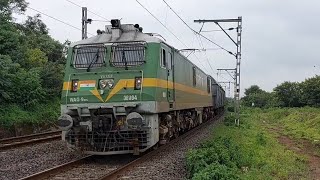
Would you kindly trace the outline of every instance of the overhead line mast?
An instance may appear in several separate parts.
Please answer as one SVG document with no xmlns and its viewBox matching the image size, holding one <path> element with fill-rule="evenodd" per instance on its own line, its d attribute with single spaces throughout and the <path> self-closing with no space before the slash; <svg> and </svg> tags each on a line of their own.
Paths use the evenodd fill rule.
<svg viewBox="0 0 320 180">
<path fill-rule="evenodd" d="M 194 22 L 199 23 L 207 23 L 212 22 L 219 26 L 219 27 L 237 47 L 237 53 L 235 54 L 236 60 L 236 65 L 234 79 L 235 80 L 234 85 L 234 112 L 236 116 L 235 120 L 235 124 L 239 126 L 240 122 L 240 73 L 241 55 L 241 51 L 242 25 L 242 18 L 241 16 L 236 19 L 225 19 L 205 20 L 194 20 Z M 235 40 L 225 31 L 219 23 L 237 23 L 237 39 Z"/>
</svg>

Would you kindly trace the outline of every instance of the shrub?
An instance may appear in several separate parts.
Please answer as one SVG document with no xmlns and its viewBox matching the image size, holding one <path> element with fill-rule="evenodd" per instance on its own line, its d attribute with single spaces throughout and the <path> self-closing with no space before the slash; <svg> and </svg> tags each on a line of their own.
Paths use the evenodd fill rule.
<svg viewBox="0 0 320 180">
<path fill-rule="evenodd" d="M 224 119 L 224 124 L 227 126 L 233 126 L 235 123 L 235 115 L 234 114 L 231 114 L 227 115 Z"/>
<path fill-rule="evenodd" d="M 27 109 L 21 107 L 15 104 L 5 105 L 7 106 L 0 106 L 0 126 L 10 129 L 14 127 L 14 126 L 33 125 L 50 124 L 54 124 L 57 120 L 57 119 L 60 114 L 60 103 L 57 99 L 47 104 L 37 104 Z"/>
<path fill-rule="evenodd" d="M 242 157 L 238 147 L 232 142 L 230 138 L 224 138 L 220 137 L 214 140 L 205 142 L 197 149 L 190 150 L 187 155 L 187 169 L 189 173 L 189 177 L 192 179 L 238 179 L 237 172 L 241 162 Z"/>
</svg>

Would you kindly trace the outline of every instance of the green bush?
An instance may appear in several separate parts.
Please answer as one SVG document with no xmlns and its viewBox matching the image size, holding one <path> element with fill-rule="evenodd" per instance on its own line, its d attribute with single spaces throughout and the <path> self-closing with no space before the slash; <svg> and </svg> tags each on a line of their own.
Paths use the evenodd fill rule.
<svg viewBox="0 0 320 180">
<path fill-rule="evenodd" d="M 191 179 L 238 179 L 237 172 L 242 158 L 237 146 L 228 138 L 223 138 L 221 137 L 212 141 L 208 141 L 204 143 L 197 149 L 192 150 L 188 152 L 187 157 L 187 169 L 189 173 Z"/>
<path fill-rule="evenodd" d="M 9 129 L 15 127 L 13 126 L 33 125 L 50 124 L 54 124 L 57 120 L 57 119 L 60 114 L 60 102 L 59 100 L 55 100 L 46 104 L 37 104 L 31 107 L 25 108 L 23 108 L 15 104 L 8 105 L 4 106 L 0 106 L 0 126 Z"/>
<path fill-rule="evenodd" d="M 234 112 L 234 107 L 232 106 L 227 106 L 227 111 L 230 112 Z"/>
<path fill-rule="evenodd" d="M 224 119 L 224 124 L 227 126 L 231 126 L 235 124 L 235 115 L 234 114 L 231 114 L 227 115 Z"/>
</svg>

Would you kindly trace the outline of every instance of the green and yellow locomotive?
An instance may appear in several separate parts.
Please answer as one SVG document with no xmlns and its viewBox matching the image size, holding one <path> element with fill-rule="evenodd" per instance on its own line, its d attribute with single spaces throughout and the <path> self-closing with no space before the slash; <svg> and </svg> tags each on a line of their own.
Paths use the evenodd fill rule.
<svg viewBox="0 0 320 180">
<path fill-rule="evenodd" d="M 223 107 L 225 94 L 223 90 L 212 77 L 207 75 L 174 48 L 152 34 L 142 32 L 142 28 L 137 25 L 121 25 L 119 20 L 112 20 L 112 26 L 106 26 L 106 31 L 94 37 L 80 41 L 71 45 L 69 49 L 65 73 L 62 97 L 61 114 L 59 125 L 63 132 L 63 138 L 71 147 L 78 148 L 89 154 L 98 154 L 102 155 L 131 153 L 138 154 L 158 144 L 164 144 L 181 133 L 190 129 L 213 117 L 215 112 Z"/>
</svg>

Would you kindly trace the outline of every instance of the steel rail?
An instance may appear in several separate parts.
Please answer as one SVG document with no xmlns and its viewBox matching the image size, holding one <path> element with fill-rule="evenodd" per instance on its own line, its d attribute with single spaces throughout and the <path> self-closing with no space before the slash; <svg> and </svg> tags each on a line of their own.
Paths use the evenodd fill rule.
<svg viewBox="0 0 320 180">
<path fill-rule="evenodd" d="M 202 128 L 214 122 L 222 117 L 223 113 L 222 113 L 215 117 L 211 120 L 207 121 L 187 132 L 175 139 L 169 142 L 168 144 L 161 146 L 157 149 L 151 151 L 143 155 L 137 159 L 130 162 L 112 171 L 100 178 L 98 179 L 103 180 L 109 180 L 116 179 L 127 171 L 133 168 L 139 164 L 150 159 L 152 157 L 166 148 L 174 146 L 175 143 L 179 142 L 179 141 L 188 137 L 201 128 Z M 95 155 L 89 155 L 82 158 L 51 168 L 37 173 L 21 179 L 19 180 L 31 180 L 46 179 L 58 174 L 62 173 L 60 172 L 65 172 L 71 169 L 76 166 L 80 165 L 86 162 L 88 159 L 93 157 Z"/>
<path fill-rule="evenodd" d="M 50 131 L 52 132 L 48 132 L 35 134 L 23 136 L 13 137 L 12 138 L 0 139 L 0 150 L 4 150 L 17 147 L 31 144 L 36 143 L 45 142 L 53 140 L 57 140 L 57 139 L 61 138 L 61 131 Z"/>
<path fill-rule="evenodd" d="M 118 179 L 120 175 L 121 175 L 133 168 L 139 164 L 148 160 L 155 155 L 169 147 L 172 146 L 179 141 L 188 137 L 198 130 L 210 124 L 210 123 L 214 123 L 214 122 L 222 117 L 224 113 L 222 112 L 217 116 L 215 117 L 211 120 L 205 122 L 189 131 L 183 134 L 177 138 L 171 141 L 167 144 L 159 147 L 158 149 L 151 151 L 150 152 L 131 162 L 123 166 L 112 171 L 99 179 L 100 180 L 111 180 Z"/>
<path fill-rule="evenodd" d="M 60 165 L 54 167 L 31 175 L 20 179 L 21 180 L 35 180 L 46 179 L 57 174 L 61 173 L 62 171 L 66 171 L 78 165 L 83 163 L 90 158 L 94 156 L 93 155 L 89 155 L 84 157 L 83 157 L 79 159 Z"/>
</svg>

